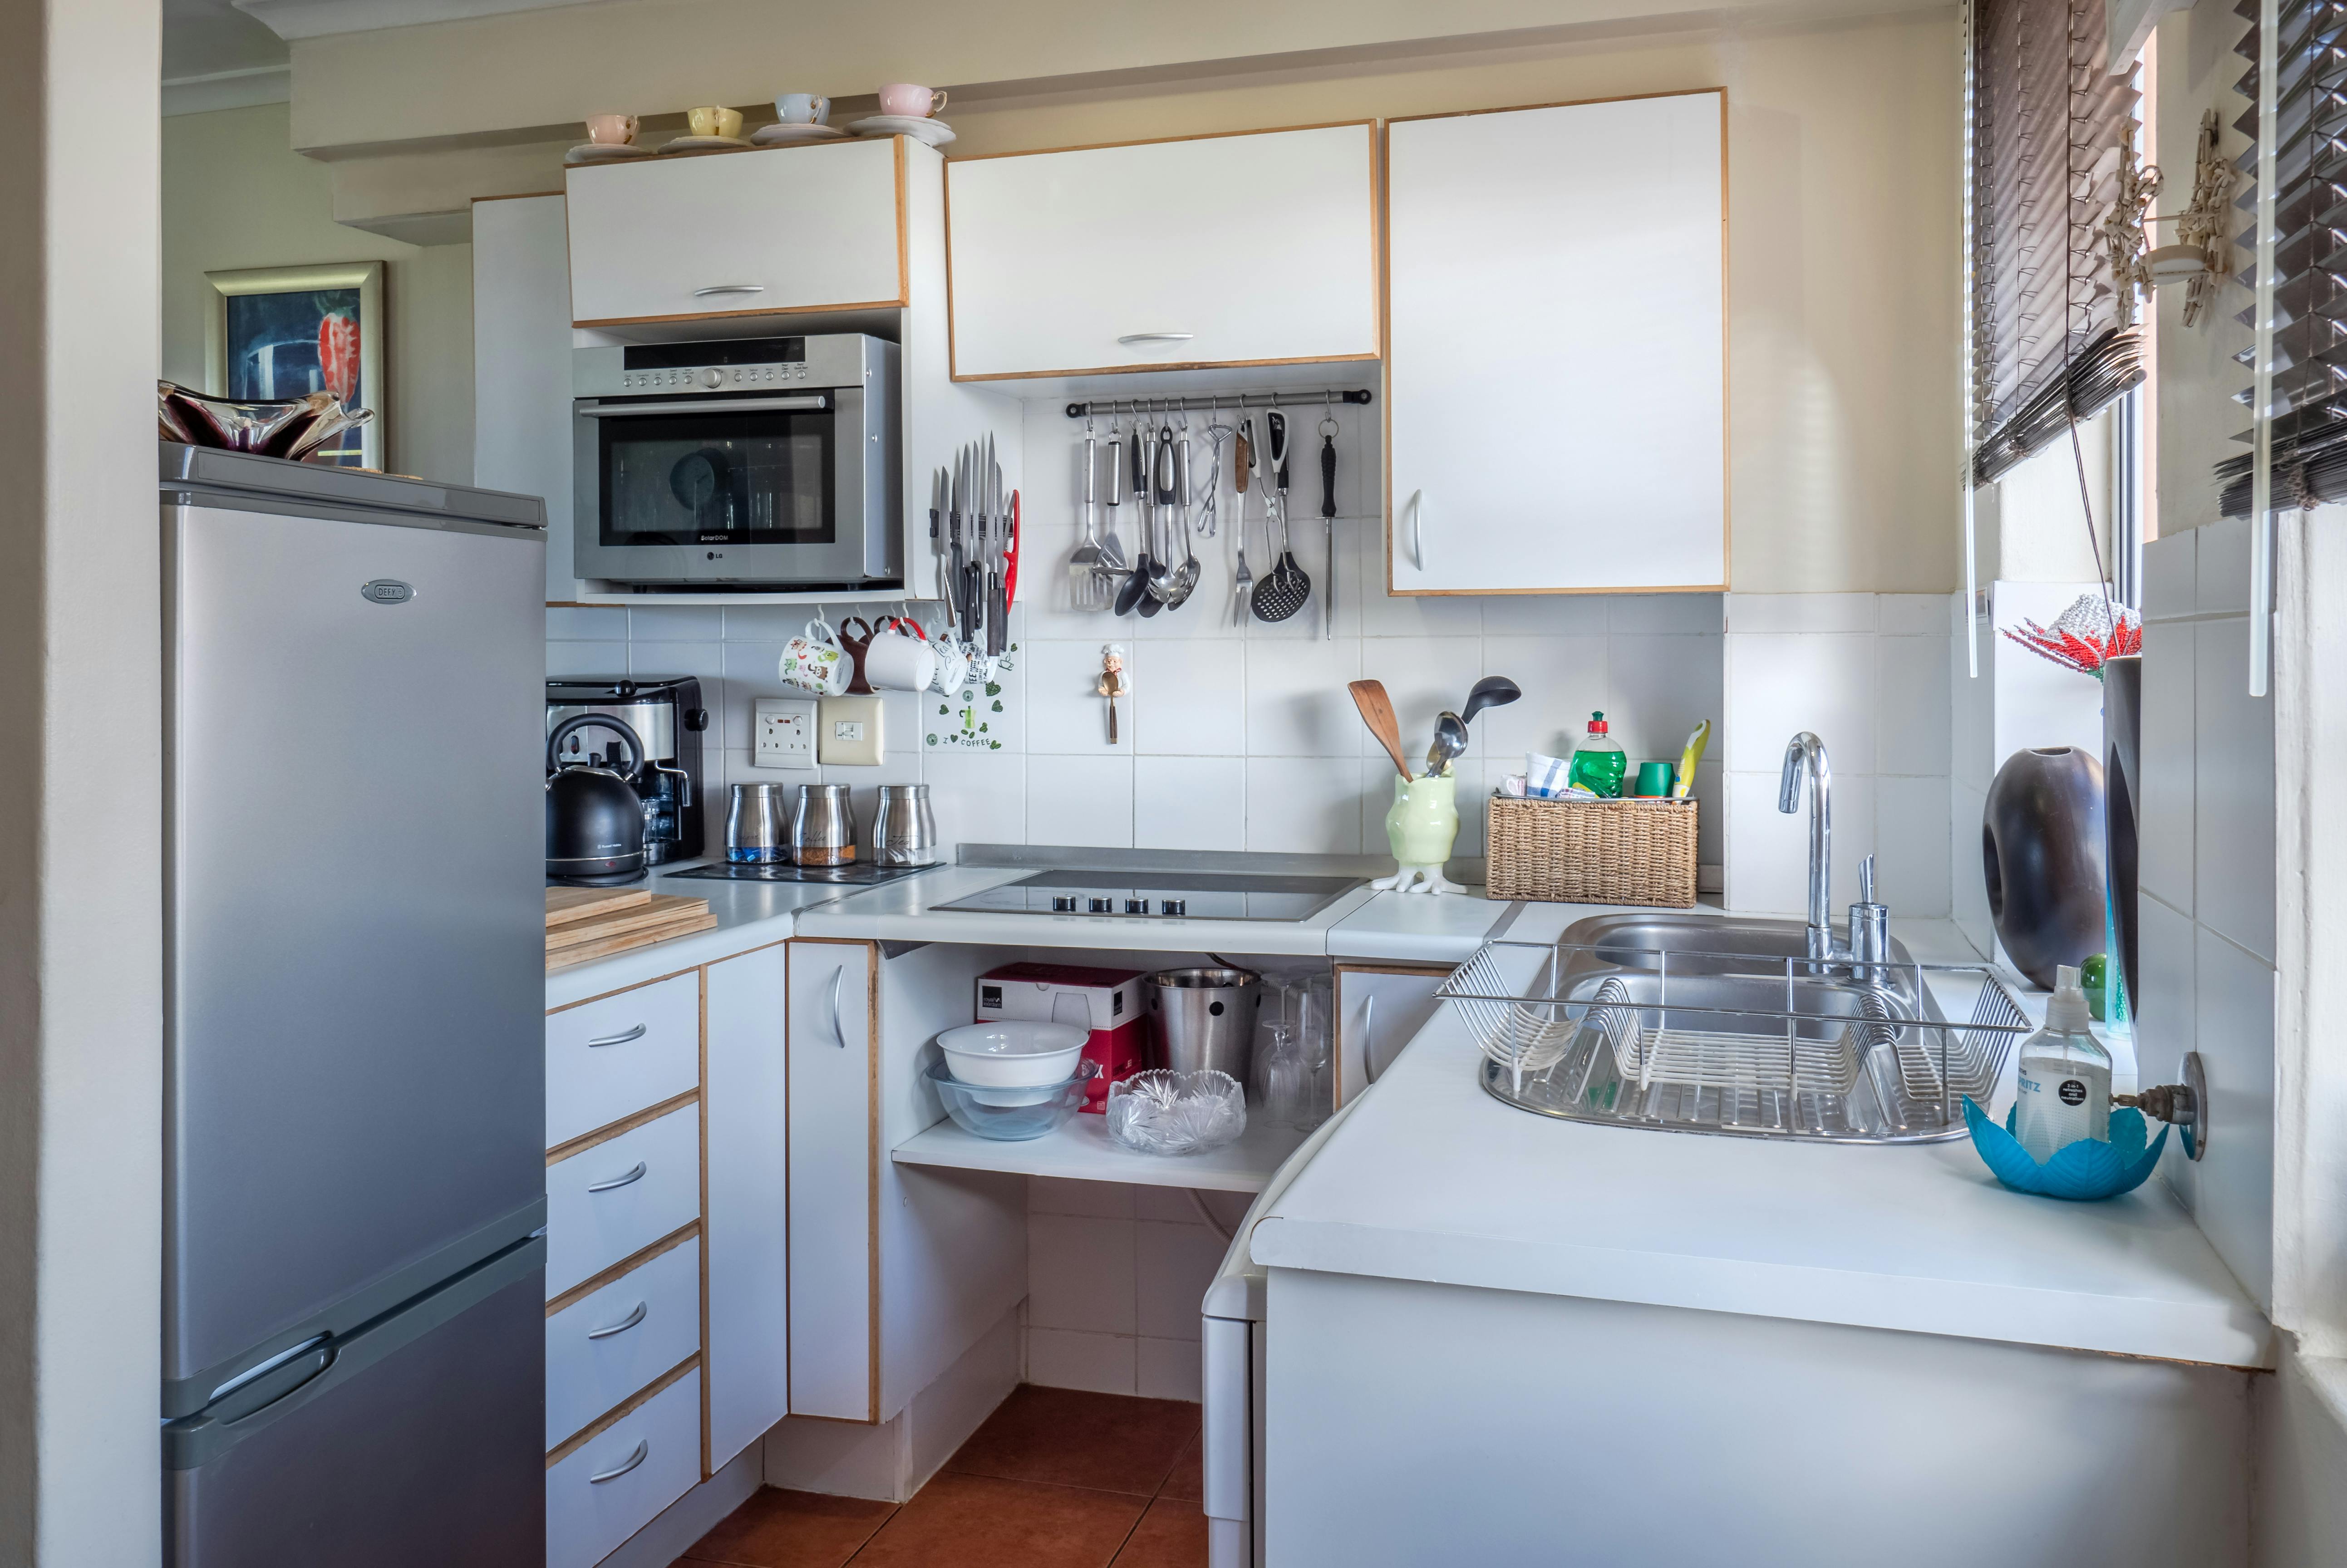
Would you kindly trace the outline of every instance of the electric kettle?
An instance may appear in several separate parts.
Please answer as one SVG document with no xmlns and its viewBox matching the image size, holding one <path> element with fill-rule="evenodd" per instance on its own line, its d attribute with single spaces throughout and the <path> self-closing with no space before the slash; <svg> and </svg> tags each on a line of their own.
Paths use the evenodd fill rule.
<svg viewBox="0 0 2347 1568">
<path fill-rule="evenodd" d="M 630 780 L 642 765 L 646 750 L 634 730 L 624 722 L 607 714 L 579 714 L 559 724 L 548 738 L 545 789 L 546 873 L 548 880 L 575 886 L 609 886 L 634 882 L 647 876 L 643 804 Z M 589 762 L 563 765 L 559 747 L 574 732 L 589 728 L 608 729 L 619 736 L 629 753 L 624 774 Z"/>
</svg>

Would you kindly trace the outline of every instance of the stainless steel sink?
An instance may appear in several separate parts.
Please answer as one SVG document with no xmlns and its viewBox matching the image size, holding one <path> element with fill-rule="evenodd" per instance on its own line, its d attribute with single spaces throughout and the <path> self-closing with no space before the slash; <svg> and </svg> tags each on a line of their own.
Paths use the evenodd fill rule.
<svg viewBox="0 0 2347 1568">
<path fill-rule="evenodd" d="M 1809 958 L 1807 927 L 1798 922 L 1661 912 L 1595 917 L 1570 927 L 1555 945 L 1491 943 L 1454 976 L 1444 992 L 1468 1020 L 1485 1052 L 1481 1079 L 1489 1092 L 1524 1110 L 1559 1118 L 1665 1130 L 1856 1142 L 1916 1142 L 1963 1135 L 1963 1097 L 1987 1102 L 2013 1042 L 2027 1025 L 2017 1002 L 1984 966 L 1921 966 L 1894 940 L 1879 961 Z M 1941 992 L 1970 1000 L 1958 1023 L 1942 1006 Z"/>
</svg>

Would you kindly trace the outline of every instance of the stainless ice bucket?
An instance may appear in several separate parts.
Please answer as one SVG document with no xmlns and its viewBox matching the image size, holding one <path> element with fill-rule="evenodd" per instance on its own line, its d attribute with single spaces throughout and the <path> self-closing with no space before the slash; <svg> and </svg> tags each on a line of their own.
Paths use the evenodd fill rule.
<svg viewBox="0 0 2347 1568">
<path fill-rule="evenodd" d="M 1184 1072 L 1211 1068 L 1229 1074 L 1244 1085 L 1248 1082 L 1253 1042 L 1263 987 L 1258 974 L 1238 968 L 1200 968 L 1162 970 L 1151 975 L 1145 983 L 1146 1010 L 1150 1027 L 1150 1065 Z"/>
</svg>

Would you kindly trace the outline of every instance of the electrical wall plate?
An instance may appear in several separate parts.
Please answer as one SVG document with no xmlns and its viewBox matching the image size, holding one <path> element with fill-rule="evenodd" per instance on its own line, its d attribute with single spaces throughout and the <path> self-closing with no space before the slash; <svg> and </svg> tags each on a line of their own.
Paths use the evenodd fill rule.
<svg viewBox="0 0 2347 1568">
<path fill-rule="evenodd" d="M 819 700 L 817 761 L 827 765 L 879 765 L 884 753 L 882 698 L 876 695 L 825 697 Z"/>
<path fill-rule="evenodd" d="M 753 740 L 752 764 L 753 767 L 813 770 L 816 764 L 815 742 L 818 703 L 813 699 L 760 698 L 753 701 Z"/>
</svg>

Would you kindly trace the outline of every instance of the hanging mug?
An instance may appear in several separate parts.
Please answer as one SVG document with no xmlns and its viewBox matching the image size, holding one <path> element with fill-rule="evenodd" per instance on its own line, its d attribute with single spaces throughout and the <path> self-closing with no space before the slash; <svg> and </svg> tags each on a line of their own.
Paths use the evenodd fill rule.
<svg viewBox="0 0 2347 1568">
<path fill-rule="evenodd" d="M 941 695 L 958 695 L 967 682 L 970 672 L 970 654 L 963 645 L 948 635 L 931 643 L 936 654 L 936 665 L 932 680 L 932 689 Z"/>
<path fill-rule="evenodd" d="M 808 622 L 804 634 L 787 641 L 778 662 L 778 676 L 783 682 L 824 695 L 835 696 L 847 692 L 852 666 L 834 630 L 819 618 Z"/>
<path fill-rule="evenodd" d="M 873 689 L 866 674 L 865 664 L 867 651 L 876 630 L 869 621 L 859 616 L 844 617 L 839 626 L 838 640 L 848 659 L 849 677 L 846 692 L 850 694 L 870 694 Z M 860 637 L 850 633 L 849 627 L 861 627 L 864 632 Z"/>
<path fill-rule="evenodd" d="M 918 624 L 901 617 L 884 620 L 866 646 L 861 667 L 867 682 L 876 690 L 917 692 L 927 689 L 936 675 L 937 661 L 934 651 Z"/>
</svg>

